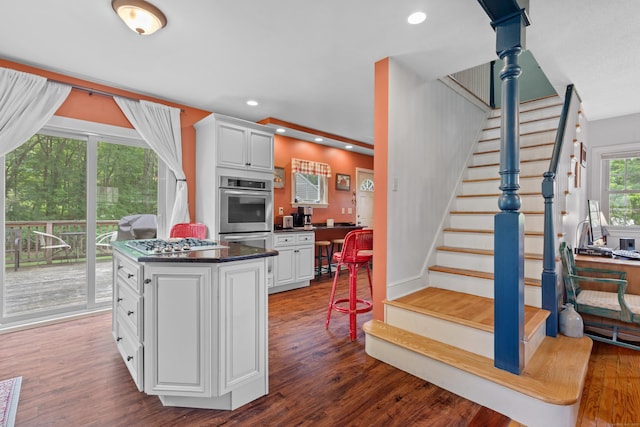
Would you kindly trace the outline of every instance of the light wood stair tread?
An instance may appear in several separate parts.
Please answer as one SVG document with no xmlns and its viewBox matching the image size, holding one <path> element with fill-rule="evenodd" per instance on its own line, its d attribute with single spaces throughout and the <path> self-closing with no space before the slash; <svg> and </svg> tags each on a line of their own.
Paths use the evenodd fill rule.
<svg viewBox="0 0 640 427">
<path fill-rule="evenodd" d="M 448 232 L 468 233 L 489 234 L 494 234 L 494 229 L 471 229 L 449 228 L 444 228 L 443 231 Z M 525 236 L 544 236 L 544 232 L 534 231 L 525 231 Z"/>
<path fill-rule="evenodd" d="M 459 247 L 443 246 L 439 246 L 435 249 L 441 251 L 464 253 L 490 256 L 494 256 L 494 250 L 480 249 Z M 539 260 L 543 260 L 543 255 L 534 253 L 525 253 L 524 255 L 525 259 Z"/>
<path fill-rule="evenodd" d="M 494 299 L 435 287 L 429 287 L 394 300 L 385 300 L 385 304 L 438 318 L 488 332 L 494 333 Z M 545 321 L 549 314 L 547 310 L 530 306 L 524 306 L 524 339 L 527 343 L 533 335 Z"/>
<path fill-rule="evenodd" d="M 528 159 L 520 160 L 521 165 L 523 163 L 528 163 L 545 161 L 546 162 L 550 161 L 551 157 L 544 157 L 540 158 Z M 487 163 L 489 164 L 473 165 L 469 165 L 468 168 L 476 168 L 489 167 L 493 167 L 500 166 L 500 164 L 498 163 Z"/>
<path fill-rule="evenodd" d="M 523 150 L 536 148 L 554 146 L 556 142 L 550 141 L 552 142 L 541 143 L 522 146 L 520 146 L 520 150 L 522 151 Z M 495 149 L 493 150 L 479 151 L 472 153 L 475 155 L 492 154 L 501 152 L 500 151 L 500 149 Z"/>
<path fill-rule="evenodd" d="M 556 132 L 558 128 L 549 128 L 547 129 L 546 129 L 535 131 L 528 132 L 520 134 L 520 137 L 539 134 L 541 133 L 552 132 Z M 483 139 L 479 140 L 480 143 L 484 142 L 501 140 L 500 139 L 500 137 L 494 137 L 496 138 L 491 138 Z"/>
<path fill-rule="evenodd" d="M 463 179 L 464 184 L 465 183 L 486 182 L 496 181 L 500 181 L 502 179 L 499 177 L 492 177 L 488 178 L 484 178 L 468 179 Z M 520 175 L 519 178 L 522 179 L 540 179 L 540 182 L 542 182 L 542 176 L 540 175 Z"/>
<path fill-rule="evenodd" d="M 491 280 L 495 279 L 493 273 L 491 273 L 475 270 L 465 269 L 453 267 L 449 267 L 437 265 L 433 265 L 428 268 L 429 271 L 433 271 L 437 272 L 462 275 L 470 277 L 474 277 L 484 279 Z M 534 286 L 541 287 L 541 280 L 532 278 L 524 277 L 524 284 L 528 286 Z"/>
<path fill-rule="evenodd" d="M 592 346 L 592 341 L 588 338 L 570 338 L 560 335 L 555 338 L 545 337 L 537 351 L 519 376 L 494 367 L 491 359 L 392 326 L 377 320 L 371 320 L 362 325 L 365 333 L 436 360 L 523 394 L 551 404 L 562 405 L 572 405 L 578 401 L 582 392 Z"/>
</svg>

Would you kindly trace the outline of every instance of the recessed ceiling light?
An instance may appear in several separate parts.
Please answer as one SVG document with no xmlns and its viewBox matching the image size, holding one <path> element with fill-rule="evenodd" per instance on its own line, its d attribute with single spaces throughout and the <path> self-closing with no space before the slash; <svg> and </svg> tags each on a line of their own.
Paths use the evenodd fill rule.
<svg viewBox="0 0 640 427">
<path fill-rule="evenodd" d="M 248 100 L 247 103 L 247 105 L 252 106 L 257 106 L 258 104 L 258 102 L 254 100 Z"/>
<path fill-rule="evenodd" d="M 425 21 L 427 16 L 426 13 L 422 12 L 414 12 L 409 16 L 407 20 L 409 24 L 416 25 L 414 24 L 419 24 Z"/>
<path fill-rule="evenodd" d="M 354 147 L 351 145 L 347 145 L 346 144 L 345 149 L 351 149 Z"/>
<path fill-rule="evenodd" d="M 284 133 L 287 131 L 283 128 L 278 128 L 277 127 L 276 132 L 280 133 Z"/>
<path fill-rule="evenodd" d="M 323 141 L 323 139 L 319 137 L 315 138 L 316 143 L 317 142 L 319 142 Z"/>
</svg>

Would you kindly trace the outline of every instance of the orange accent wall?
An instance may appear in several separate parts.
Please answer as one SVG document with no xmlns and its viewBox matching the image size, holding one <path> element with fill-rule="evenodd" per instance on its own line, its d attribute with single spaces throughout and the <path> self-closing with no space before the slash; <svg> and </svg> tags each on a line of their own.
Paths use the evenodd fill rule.
<svg viewBox="0 0 640 427">
<path fill-rule="evenodd" d="M 375 187 L 374 210 L 374 247 L 373 302 L 373 319 L 384 320 L 384 311 L 383 302 L 386 298 L 387 280 L 387 218 L 388 182 L 388 135 L 389 125 L 388 121 L 389 103 L 389 59 L 385 58 L 375 64 L 374 100 L 374 173 Z"/>
<path fill-rule="evenodd" d="M 325 208 L 313 208 L 312 223 L 325 223 L 327 218 L 333 218 L 335 222 L 356 222 L 355 209 L 355 178 L 356 168 L 373 169 L 374 161 L 372 157 L 365 155 L 296 139 L 276 134 L 274 140 L 274 166 L 285 168 L 285 184 L 283 188 L 274 188 L 274 218 L 278 217 L 278 208 L 283 206 L 285 215 L 289 215 L 298 209 L 291 207 L 291 193 L 292 189 L 291 168 L 291 158 L 296 158 L 330 164 L 332 176 L 328 181 L 329 192 L 328 196 L 329 206 Z M 336 173 L 351 175 L 351 191 L 336 190 Z M 349 206 L 353 211 L 351 215 L 346 213 Z M 340 213 L 343 206 L 345 209 L 345 214 Z"/>
<path fill-rule="evenodd" d="M 196 136 L 193 124 L 210 114 L 209 112 L 134 93 L 53 72 L 5 60 L 0 59 L 0 67 L 8 68 L 41 76 L 60 82 L 135 99 L 142 99 L 175 107 L 181 109 L 181 133 L 183 152 L 183 169 L 186 176 L 188 188 L 189 211 L 191 218 L 195 219 L 195 148 Z M 69 96 L 57 111 L 55 115 L 128 128 L 133 128 L 112 97 L 96 94 L 92 95 L 85 91 L 73 88 Z"/>
</svg>

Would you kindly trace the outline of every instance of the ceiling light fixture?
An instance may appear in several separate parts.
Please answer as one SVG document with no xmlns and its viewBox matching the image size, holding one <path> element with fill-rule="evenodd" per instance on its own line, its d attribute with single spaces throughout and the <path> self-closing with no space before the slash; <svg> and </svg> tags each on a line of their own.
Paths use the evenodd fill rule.
<svg viewBox="0 0 640 427">
<path fill-rule="evenodd" d="M 155 6 L 143 0 L 112 0 L 112 6 L 114 10 L 130 29 L 141 35 L 149 35 L 166 26 L 167 20 L 164 14 Z"/>
<path fill-rule="evenodd" d="M 277 127 L 276 132 L 280 133 L 284 133 L 287 131 L 283 128 L 278 128 Z"/>
<path fill-rule="evenodd" d="M 258 102 L 254 100 L 248 100 L 247 103 L 247 105 L 252 106 L 258 106 Z"/>
<path fill-rule="evenodd" d="M 322 138 L 318 137 L 316 137 L 315 140 L 317 142 L 322 142 L 323 140 Z"/>
<path fill-rule="evenodd" d="M 426 13 L 422 12 L 414 12 L 407 19 L 408 23 L 414 25 L 419 24 L 425 21 L 427 16 Z"/>
<path fill-rule="evenodd" d="M 353 148 L 353 146 L 351 145 L 347 145 L 346 144 L 345 149 L 349 149 L 349 150 Z"/>
</svg>

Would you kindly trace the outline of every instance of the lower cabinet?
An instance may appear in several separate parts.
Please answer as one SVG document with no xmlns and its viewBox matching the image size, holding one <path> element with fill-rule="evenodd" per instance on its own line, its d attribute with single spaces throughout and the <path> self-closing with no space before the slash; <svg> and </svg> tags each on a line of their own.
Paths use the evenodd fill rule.
<svg viewBox="0 0 640 427">
<path fill-rule="evenodd" d="M 139 371 L 130 370 L 131 375 L 144 373 L 138 385 L 145 393 L 158 396 L 164 405 L 216 409 L 234 409 L 268 393 L 267 342 L 266 258 L 259 259 L 224 263 L 146 263 L 141 266 L 143 273 L 143 339 L 138 351 Z M 116 317 L 115 328 L 120 327 L 120 320 Z"/>
<path fill-rule="evenodd" d="M 303 287 L 309 286 L 311 280 L 314 276 L 314 248 L 315 234 L 312 232 L 286 232 L 282 233 L 276 233 L 274 239 L 274 248 L 278 251 L 279 255 L 275 258 L 275 275 L 274 286 L 268 290 L 271 293 Z"/>
</svg>

